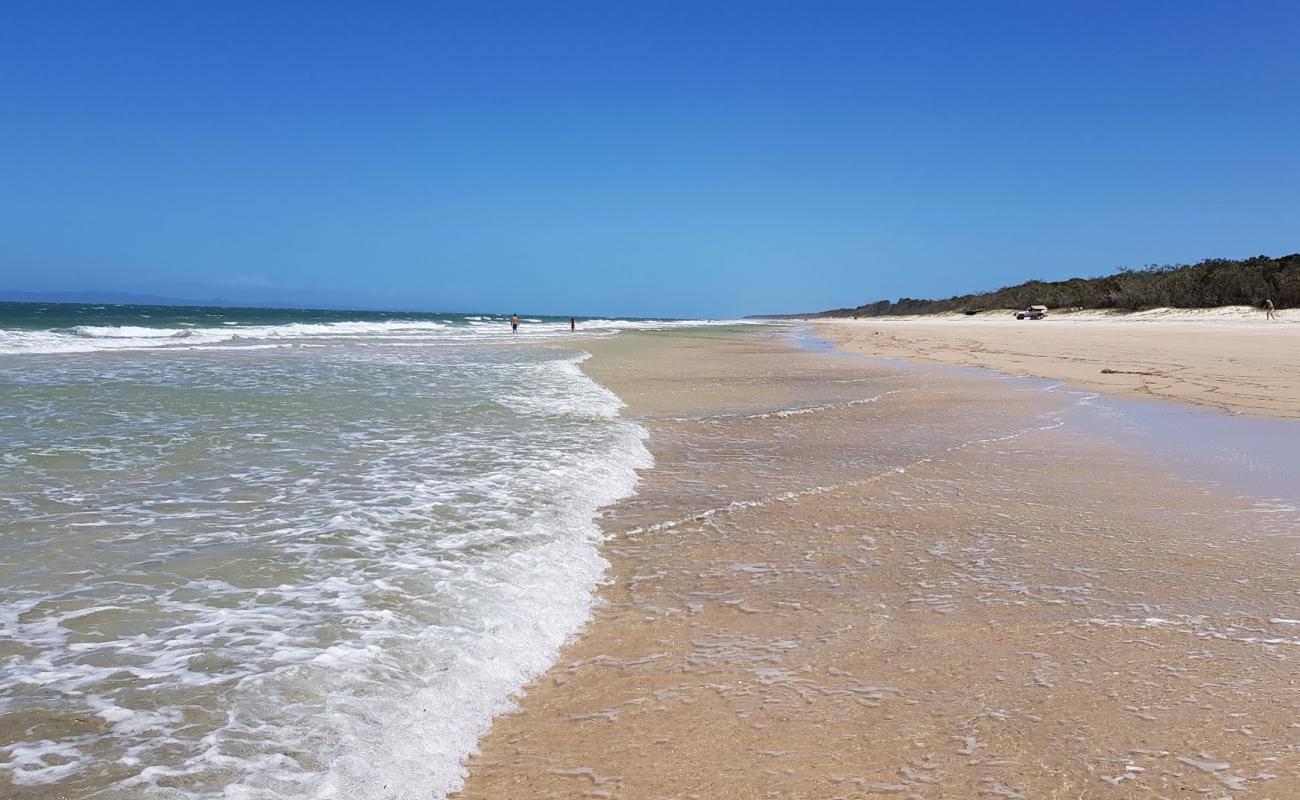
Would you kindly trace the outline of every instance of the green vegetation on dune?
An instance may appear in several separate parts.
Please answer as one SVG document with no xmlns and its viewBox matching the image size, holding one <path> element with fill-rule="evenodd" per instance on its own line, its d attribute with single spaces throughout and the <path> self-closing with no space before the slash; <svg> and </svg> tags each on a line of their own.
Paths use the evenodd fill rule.
<svg viewBox="0 0 1300 800">
<path fill-rule="evenodd" d="M 1027 307 L 1035 303 L 1055 308 L 1138 310 L 1157 307 L 1200 308 L 1236 305 L 1260 306 L 1270 299 L 1278 309 L 1300 307 L 1300 252 L 1277 258 L 1259 256 L 1243 260 L 1208 259 L 1193 265 L 1165 265 L 1123 270 L 1116 274 L 1094 278 L 1077 278 L 1061 281 L 1034 280 L 990 292 L 964 295 L 942 300 L 901 298 L 897 301 L 882 300 L 856 307 L 822 312 L 819 316 L 885 316 Z"/>
</svg>

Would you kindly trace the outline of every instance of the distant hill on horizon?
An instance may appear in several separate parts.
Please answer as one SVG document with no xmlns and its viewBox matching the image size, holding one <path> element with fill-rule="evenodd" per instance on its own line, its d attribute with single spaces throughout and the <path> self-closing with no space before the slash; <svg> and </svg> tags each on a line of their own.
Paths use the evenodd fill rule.
<svg viewBox="0 0 1300 800">
<path fill-rule="evenodd" d="M 1278 308 L 1300 308 L 1300 252 L 1275 258 L 1262 255 L 1246 259 L 1207 259 L 1195 264 L 1155 265 L 1094 278 L 1075 278 L 1059 281 L 1032 280 L 993 291 L 956 296 L 941 300 L 902 298 L 896 301 L 880 300 L 858 306 L 804 314 L 767 315 L 767 318 L 917 315 L 956 311 L 971 312 L 996 309 L 1014 309 L 1040 304 L 1053 308 L 1140 310 L 1159 307 L 1200 308 L 1240 305 L 1260 306 L 1268 299 Z"/>
<path fill-rule="evenodd" d="M 352 311 L 407 313 L 457 313 L 434 310 L 406 308 L 380 308 L 292 303 L 265 301 L 258 302 L 221 299 L 197 300 L 153 295 L 105 291 L 77 291 L 33 292 L 0 290 L 0 302 L 162 306 L 202 308 L 281 309 L 298 310 Z"/>
<path fill-rule="evenodd" d="M 134 293 L 103 291 L 70 291 L 36 292 L 0 290 L 0 301 L 7 302 L 68 303 L 88 303 L 118 305 L 154 305 L 200 307 L 227 307 L 231 308 L 250 307 L 284 308 L 297 307 L 284 304 L 251 303 L 221 299 L 205 300 L 196 300 Z"/>
</svg>

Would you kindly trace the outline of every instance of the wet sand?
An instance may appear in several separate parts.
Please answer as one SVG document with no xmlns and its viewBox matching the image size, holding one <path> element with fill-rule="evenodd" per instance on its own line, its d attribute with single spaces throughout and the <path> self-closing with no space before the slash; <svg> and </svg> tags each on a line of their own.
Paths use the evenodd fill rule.
<svg viewBox="0 0 1300 800">
<path fill-rule="evenodd" d="M 1300 518 L 1293 507 L 1238 496 L 1181 478 L 1151 455 L 1085 434 L 1067 421 L 1071 396 L 989 378 L 795 349 L 786 336 L 752 333 L 627 334 L 594 346 L 585 370 L 619 394 L 649 431 L 658 466 L 645 473 L 639 493 L 605 513 L 610 576 L 591 625 L 521 700 L 519 712 L 498 719 L 472 762 L 463 798 L 1143 798 L 1300 797 L 1300 671 L 1300 581 L 1295 578 Z"/>
<path fill-rule="evenodd" d="M 901 358 L 922 362 L 984 367 L 1007 373 L 1057 379 L 1104 392 L 1198 404 L 1230 411 L 1295 419 L 1300 418 L 1300 323 L 1294 314 L 1276 322 L 1268 322 L 1258 313 L 1246 318 L 1187 313 L 1180 317 L 1169 315 L 1156 319 L 1055 315 L 1041 321 L 1017 321 L 1009 313 L 998 316 L 817 321 L 816 330 L 845 349 L 870 355 Z"/>
</svg>

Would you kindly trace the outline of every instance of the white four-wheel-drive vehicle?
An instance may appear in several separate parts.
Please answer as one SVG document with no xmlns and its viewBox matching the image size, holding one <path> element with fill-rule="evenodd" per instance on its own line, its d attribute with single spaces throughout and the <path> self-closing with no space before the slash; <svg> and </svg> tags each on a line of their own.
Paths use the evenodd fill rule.
<svg viewBox="0 0 1300 800">
<path fill-rule="evenodd" d="M 1019 320 L 1029 319 L 1034 320 L 1046 318 L 1048 309 L 1045 305 L 1032 305 L 1021 311 L 1016 311 L 1016 319 Z"/>
</svg>

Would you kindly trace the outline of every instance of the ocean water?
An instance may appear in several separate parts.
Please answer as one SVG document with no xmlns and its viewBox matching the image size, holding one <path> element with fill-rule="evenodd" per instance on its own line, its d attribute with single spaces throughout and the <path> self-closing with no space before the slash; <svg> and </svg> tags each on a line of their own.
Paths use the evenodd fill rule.
<svg viewBox="0 0 1300 800">
<path fill-rule="evenodd" d="M 652 464 L 640 426 L 619 416 L 620 400 L 581 373 L 582 339 L 687 323 L 585 319 L 571 336 L 567 320 L 527 318 L 515 336 L 504 317 L 231 309 L 0 304 L 0 796 L 20 798 L 437 798 L 460 785 L 462 759 L 522 684 L 548 667 L 563 642 L 583 625 L 604 570 L 597 509 L 633 492 L 637 470 Z"/>
</svg>

